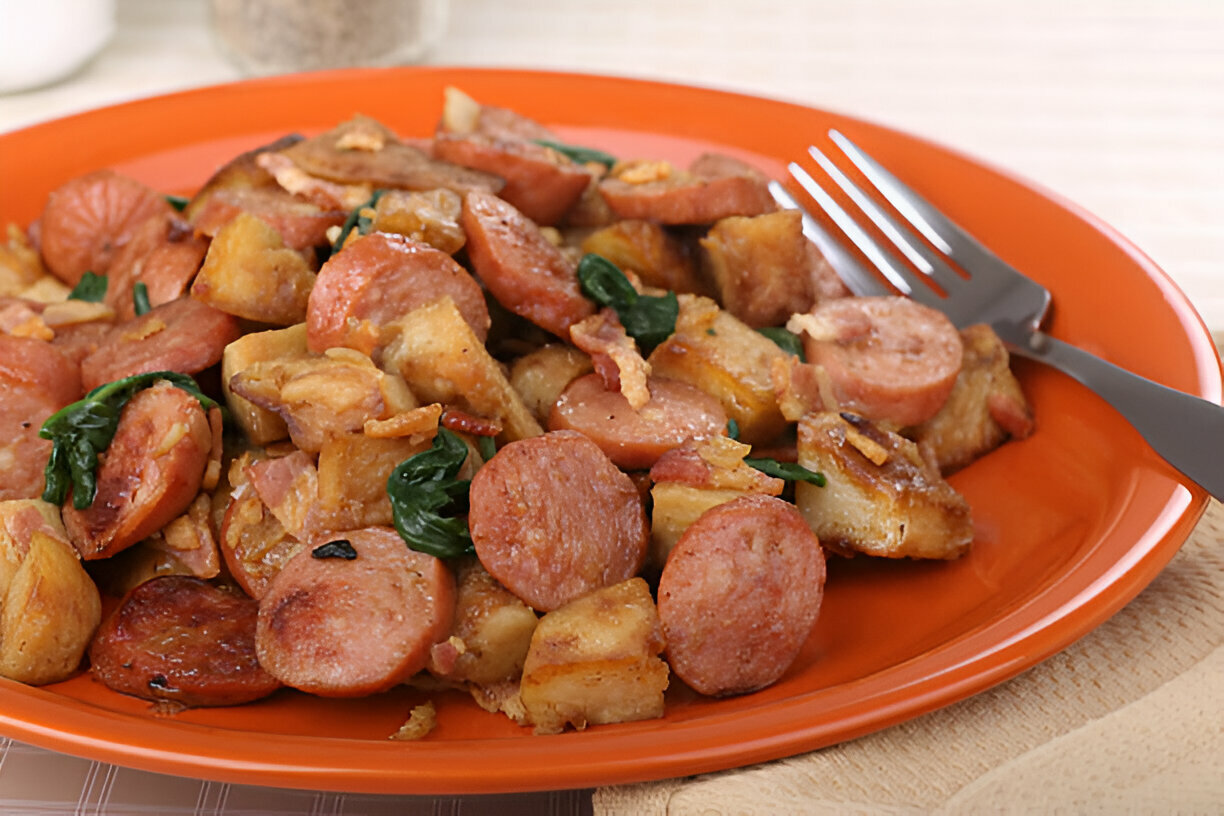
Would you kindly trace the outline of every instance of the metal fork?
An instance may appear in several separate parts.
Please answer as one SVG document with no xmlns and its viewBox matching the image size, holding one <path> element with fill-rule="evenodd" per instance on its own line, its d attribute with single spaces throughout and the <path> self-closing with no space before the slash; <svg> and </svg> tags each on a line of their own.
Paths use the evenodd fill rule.
<svg viewBox="0 0 1224 816">
<path fill-rule="evenodd" d="M 1040 331 L 1052 297 L 1045 288 L 1013 268 L 913 191 L 837 130 L 828 131 L 831 141 L 904 219 L 899 219 L 879 205 L 815 146 L 808 148 L 812 158 L 905 257 L 907 264 L 869 234 L 795 161 L 788 166 L 792 176 L 885 279 L 905 295 L 945 313 L 958 328 L 981 322 L 990 325 L 1013 353 L 1054 366 L 1101 396 L 1129 421 L 1160 456 L 1219 500 L 1224 498 L 1224 407 L 1146 379 Z M 855 295 L 896 294 L 815 219 L 804 213 L 804 229 Z M 783 207 L 803 209 L 776 180 L 770 190 Z M 948 260 L 970 276 L 963 278 Z"/>
</svg>

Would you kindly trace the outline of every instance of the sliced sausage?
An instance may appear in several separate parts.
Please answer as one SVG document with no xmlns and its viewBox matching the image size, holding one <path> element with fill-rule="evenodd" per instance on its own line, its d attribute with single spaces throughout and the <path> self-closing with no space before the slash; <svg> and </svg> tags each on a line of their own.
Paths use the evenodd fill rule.
<svg viewBox="0 0 1224 816">
<path fill-rule="evenodd" d="M 78 399 L 82 393 L 79 367 L 50 344 L 43 341 L 0 334 L 0 475 L 0 500 L 40 497 L 44 487 L 44 472 L 52 447 L 51 441 L 39 438 L 40 427 L 50 415 Z"/>
<path fill-rule="evenodd" d="M 133 292 L 137 282 L 145 284 L 150 305 L 155 306 L 175 300 L 183 296 L 200 267 L 208 248 L 207 240 L 194 232 L 187 222 L 174 214 L 159 214 L 147 220 L 133 231 L 131 239 L 115 252 L 109 272 L 105 302 L 113 308 L 118 319 L 127 320 L 135 317 Z"/>
<path fill-rule="evenodd" d="M 87 271 L 106 275 L 117 251 L 131 239 L 139 227 L 152 216 L 173 214 L 173 209 L 161 194 L 138 181 L 110 170 L 99 170 L 68 181 L 49 195 L 40 219 L 40 245 L 44 261 L 55 275 L 70 285 L 75 285 Z"/>
<path fill-rule="evenodd" d="M 845 297 L 821 303 L 810 313 L 816 320 L 803 339 L 808 362 L 825 367 L 840 406 L 877 422 L 902 427 L 918 424 L 932 417 L 945 402 L 954 385 L 962 364 L 963 344 L 955 327 L 942 313 L 901 296 Z"/>
<path fill-rule="evenodd" d="M 381 326 L 445 295 L 449 295 L 475 335 L 483 342 L 490 326 L 490 317 L 482 291 L 470 274 L 447 254 L 430 246 L 396 234 L 372 233 L 348 244 L 322 266 L 309 297 L 307 309 L 308 345 L 312 351 L 321 352 L 333 346 L 349 346 L 368 354 L 378 347 Z"/>
<path fill-rule="evenodd" d="M 472 193 L 463 201 L 462 224 L 468 236 L 468 254 L 476 273 L 500 304 L 538 326 L 566 340 L 570 326 L 595 312 L 595 305 L 582 295 L 576 273 L 576 265 L 542 235 L 538 227 L 511 204 L 493 195 Z"/>
<path fill-rule="evenodd" d="M 825 563 L 821 545 L 792 504 L 769 496 L 748 495 L 717 506 L 703 513 L 681 536 L 663 568 L 658 587 L 658 610 L 667 645 L 667 658 L 674 672 L 696 691 L 710 695 L 742 694 L 775 683 L 793 663 L 816 621 L 823 594 Z"/>
<path fill-rule="evenodd" d="M 645 556 L 649 536 L 641 498 L 632 481 L 588 438 L 572 431 L 558 431 L 506 445 L 477 472 L 471 483 L 469 524 L 476 553 L 489 572 L 508 589 L 538 611 L 550 611 L 591 590 L 623 581 L 637 574 Z"/>
<path fill-rule="evenodd" d="M 246 593 L 257 600 L 263 597 L 271 580 L 289 560 L 301 550 L 303 545 L 291 536 L 254 490 L 248 487 L 230 498 L 220 528 L 219 548 L 231 575 Z"/>
<path fill-rule="evenodd" d="M 435 156 L 459 165 L 490 173 L 506 181 L 499 196 L 517 208 L 526 216 L 540 225 L 555 225 L 576 204 L 590 182 L 591 174 L 586 168 L 570 160 L 556 151 L 530 141 L 498 138 L 484 134 L 444 134 L 435 137 L 433 151 Z"/>
<path fill-rule="evenodd" d="M 455 577 L 440 559 L 410 550 L 393 528 L 371 527 L 336 535 L 338 539 L 300 552 L 274 577 L 260 603 L 256 642 L 260 664 L 287 685 L 322 696 L 360 696 L 383 691 L 406 679 L 426 666 L 433 644 L 448 637 L 455 607 Z M 334 557 L 322 557 L 325 547 L 338 554 Z"/>
<path fill-rule="evenodd" d="M 235 705 L 266 697 L 282 685 L 259 665 L 254 648 L 258 603 L 240 593 L 188 576 L 160 576 L 140 584 L 128 593 L 113 614 L 102 623 L 89 648 L 92 675 L 115 691 L 147 699 L 173 701 L 190 707 Z"/>
<path fill-rule="evenodd" d="M 234 187 L 213 190 L 195 206 L 191 220 L 195 229 L 202 234 L 211 237 L 240 213 L 247 212 L 259 218 L 277 230 L 286 246 L 295 250 L 303 250 L 328 245 L 327 231 L 331 228 L 341 226 L 347 217 L 346 211 L 330 207 L 323 207 L 300 198 L 279 187 Z"/>
<path fill-rule="evenodd" d="M 91 506 L 79 511 L 69 501 L 63 509 L 63 520 L 70 537 L 84 560 L 109 557 L 150 535 L 186 511 L 199 492 L 212 447 L 210 426 L 197 398 L 164 381 L 136 393 L 122 409 L 116 432 L 97 471 L 97 490 Z"/>
<path fill-rule="evenodd" d="M 190 297 L 185 297 L 153 308 L 146 314 L 114 327 L 97 349 L 81 361 L 82 385 L 87 390 L 124 377 L 147 372 L 168 370 L 189 374 L 195 374 L 219 362 L 226 346 L 241 335 L 240 325 L 236 318 Z"/>
<path fill-rule="evenodd" d="M 573 380 L 554 405 L 548 420 L 549 430 L 577 430 L 594 441 L 617 466 L 627 469 L 648 469 L 667 451 L 689 440 L 724 434 L 729 419 L 719 400 L 689 384 L 665 378 L 652 377 L 647 380 L 651 399 L 635 411 L 620 391 L 607 389 L 598 374 L 590 374 Z"/>
<path fill-rule="evenodd" d="M 776 205 L 768 189 L 768 179 L 749 165 L 727 156 L 706 154 L 694 161 L 687 173 L 656 174 L 657 178 L 639 181 L 615 174 L 600 181 L 599 190 L 611 210 L 621 218 L 651 220 L 670 225 L 693 224 L 708 224 L 730 216 L 753 216 L 775 211 Z"/>
</svg>

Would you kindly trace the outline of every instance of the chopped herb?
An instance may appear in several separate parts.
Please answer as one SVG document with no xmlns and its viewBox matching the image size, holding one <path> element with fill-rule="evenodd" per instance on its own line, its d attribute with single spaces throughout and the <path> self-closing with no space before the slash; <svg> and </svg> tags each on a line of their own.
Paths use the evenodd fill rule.
<svg viewBox="0 0 1224 816">
<path fill-rule="evenodd" d="M 717 336 L 717 333 L 715 329 L 711 327 L 706 330 L 706 334 L 709 336 Z"/>
<path fill-rule="evenodd" d="M 757 470 L 771 476 L 789 481 L 804 481 L 823 488 L 827 484 L 827 479 L 822 473 L 810 470 L 796 463 L 782 462 L 769 458 L 749 458 L 744 459 L 745 463 Z"/>
<path fill-rule="evenodd" d="M 67 298 L 90 302 L 103 302 L 108 286 L 108 277 L 104 275 L 98 275 L 91 271 L 86 271 L 80 280 L 69 294 Z"/>
<path fill-rule="evenodd" d="M 385 192 L 382 188 L 374 191 L 370 198 L 352 210 L 341 227 L 341 231 L 331 248 L 333 254 L 340 251 L 343 247 L 350 233 L 355 230 L 361 235 L 368 234 L 372 223 L 371 219 L 363 214 L 363 210 L 374 207 Z"/>
<path fill-rule="evenodd" d="M 756 330 L 771 340 L 784 351 L 798 357 L 801 362 L 806 362 L 802 341 L 799 336 L 782 327 L 764 327 Z"/>
<path fill-rule="evenodd" d="M 739 441 L 740 431 L 737 421 L 733 418 L 728 420 L 727 427 L 727 435 L 733 440 Z"/>
<path fill-rule="evenodd" d="M 485 436 L 477 436 L 476 441 L 477 447 L 482 459 L 486 462 L 492 458 L 496 454 L 497 450 L 495 441 L 493 437 Z"/>
<path fill-rule="evenodd" d="M 358 554 L 349 540 L 345 539 L 335 539 L 312 549 L 311 554 L 313 558 L 322 559 L 340 558 L 346 560 L 355 560 Z"/>
<path fill-rule="evenodd" d="M 411 549 L 441 558 L 453 558 L 474 552 L 466 521 L 469 481 L 455 479 L 468 454 L 468 448 L 461 438 L 447 429 L 439 427 L 431 448 L 407 459 L 394 469 L 387 482 L 387 492 L 392 506 L 394 526 Z"/>
<path fill-rule="evenodd" d="M 134 284 L 133 291 L 133 299 L 135 315 L 140 316 L 146 314 L 152 309 L 149 300 L 147 285 L 143 281 L 139 281 Z"/>
<path fill-rule="evenodd" d="M 577 164 L 598 163 L 610 168 L 616 164 L 617 158 L 608 153 L 597 149 L 571 145 L 545 139 L 536 139 L 535 143 L 552 149 L 566 156 Z"/>
<path fill-rule="evenodd" d="M 172 195 L 164 195 L 165 200 L 177 211 L 180 212 L 184 211 L 187 206 L 191 201 L 187 198 L 182 196 Z"/>
<path fill-rule="evenodd" d="M 45 471 L 45 488 L 42 499 L 59 506 L 63 503 L 70 488 L 73 492 L 73 507 L 84 510 L 92 504 L 97 489 L 96 476 L 99 454 L 106 450 L 114 436 L 122 409 L 134 394 L 160 380 L 166 380 L 197 398 L 206 411 L 218 404 L 202 393 L 194 379 L 187 375 L 170 371 L 158 371 L 136 375 L 99 386 L 91 391 L 82 399 L 65 407 L 48 418 L 40 429 L 39 436 L 54 442 Z"/>
<path fill-rule="evenodd" d="M 609 260 L 597 254 L 585 254 L 579 263 L 577 273 L 583 294 L 602 306 L 611 307 L 617 314 L 628 335 L 636 339 L 644 355 L 664 341 L 674 332 L 679 310 L 678 299 L 673 291 L 663 296 L 640 295 L 621 270 Z"/>
</svg>

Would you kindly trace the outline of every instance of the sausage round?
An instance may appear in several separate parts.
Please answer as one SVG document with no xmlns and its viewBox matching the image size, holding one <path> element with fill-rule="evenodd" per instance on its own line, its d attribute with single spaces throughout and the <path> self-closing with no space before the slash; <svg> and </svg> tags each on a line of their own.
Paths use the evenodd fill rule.
<svg viewBox="0 0 1224 816">
<path fill-rule="evenodd" d="M 44 472 L 52 447 L 51 441 L 39 437 L 40 427 L 49 416 L 82 396 L 79 367 L 50 344 L 37 339 L 15 337 L 0 333 L 0 474 L 0 500 L 34 498 L 41 495 L 44 485 Z"/>
<path fill-rule="evenodd" d="M 749 165 L 730 157 L 706 153 L 692 163 L 689 175 L 676 175 L 643 183 L 630 183 L 613 176 L 599 181 L 599 191 L 613 213 L 623 219 L 649 220 L 671 225 L 712 223 L 726 217 L 758 215 L 774 211 L 777 207 L 768 188 L 768 179 Z"/>
<path fill-rule="evenodd" d="M 820 544 L 792 504 L 769 496 L 749 495 L 709 509 L 687 528 L 668 557 L 658 586 L 658 610 L 667 645 L 667 657 L 674 672 L 691 687 L 706 695 L 729 695 L 749 692 L 773 684 L 790 667 L 807 638 L 820 610 L 825 576 L 825 560 Z"/>
<path fill-rule="evenodd" d="M 190 707 L 238 705 L 270 695 L 282 685 L 259 665 L 255 652 L 256 602 L 244 595 L 189 576 L 169 575 L 156 577 L 133 588 L 116 610 L 102 623 L 89 648 L 92 675 L 112 690 L 146 699 L 174 701 Z"/>
<path fill-rule="evenodd" d="M 62 510 L 64 525 L 83 559 L 105 558 L 142 540 L 182 514 L 197 496 L 212 449 L 212 438 L 208 420 L 197 398 L 164 381 L 136 393 L 122 409 L 117 429 L 97 472 L 95 498 L 90 506 L 79 511 L 69 501 Z"/>
<path fill-rule="evenodd" d="M 170 302 L 183 296 L 202 263 L 208 248 L 207 240 L 194 232 L 188 223 L 176 215 L 162 214 L 148 219 L 132 231 L 131 239 L 115 253 L 110 267 L 105 302 L 114 309 L 117 319 L 129 320 L 135 317 L 134 289 L 137 282 L 146 284 L 149 303 L 154 306 Z"/>
<path fill-rule="evenodd" d="M 100 170 L 70 180 L 49 195 L 40 219 L 40 245 L 44 261 L 55 275 L 70 285 L 75 285 L 87 271 L 106 275 L 116 251 L 126 244 L 145 221 L 156 215 L 173 215 L 173 209 L 161 194 L 138 181 L 110 170 Z"/>
<path fill-rule="evenodd" d="M 462 225 L 468 237 L 467 251 L 476 273 L 501 305 L 538 326 L 562 338 L 569 339 L 569 327 L 595 312 L 595 304 L 582 295 L 576 273 L 576 266 L 543 236 L 537 226 L 509 203 L 491 194 L 471 193 L 465 197 L 462 212 Z"/>
<path fill-rule="evenodd" d="M 649 378 L 650 399 L 641 409 L 634 410 L 620 391 L 608 390 L 598 374 L 587 374 L 571 382 L 553 406 L 548 421 L 549 430 L 571 430 L 580 432 L 593 441 L 618 467 L 634 470 L 648 470 L 667 451 L 679 446 L 689 439 L 704 438 L 724 433 L 728 423 L 727 412 L 716 398 L 686 383 L 664 378 Z"/>
<path fill-rule="evenodd" d="M 256 642 L 260 664 L 285 684 L 317 695 L 337 697 L 360 696 L 385 691 L 425 667 L 432 645 L 448 636 L 454 615 L 455 581 L 447 566 L 437 558 L 410 550 L 394 529 L 386 527 L 371 527 L 337 534 L 332 541 L 345 540 L 355 557 L 320 557 L 321 547 L 344 548 L 331 542 L 302 550 L 285 564 L 270 583 L 260 603 Z"/>
<path fill-rule="evenodd" d="M 195 374 L 219 362 L 226 346 L 241 335 L 239 320 L 188 296 L 155 307 L 146 314 L 114 327 L 96 349 L 81 361 L 82 385 L 87 391 L 105 383 L 136 374 L 167 370 L 188 374 Z"/>
<path fill-rule="evenodd" d="M 472 276 L 447 254 L 430 246 L 395 234 L 373 233 L 353 241 L 322 266 L 309 296 L 307 310 L 308 344 L 312 351 L 321 352 L 333 346 L 350 346 L 369 354 L 378 345 L 380 326 L 448 294 L 475 335 L 483 342 L 490 326 L 490 317 L 482 291 Z"/>
<path fill-rule="evenodd" d="M 956 327 L 941 312 L 900 296 L 844 297 L 819 304 L 811 313 L 832 332 L 830 337 L 804 337 L 808 362 L 825 367 L 841 406 L 875 421 L 905 427 L 917 424 L 933 416 L 947 400 L 961 367 L 964 347 Z"/>
<path fill-rule="evenodd" d="M 649 534 L 641 498 L 634 484 L 591 440 L 574 431 L 556 431 L 503 446 L 476 474 L 471 483 L 469 525 L 476 552 L 485 568 L 503 585 L 537 611 L 550 611 L 589 591 L 623 581 L 637 574 L 644 560 Z"/>
</svg>

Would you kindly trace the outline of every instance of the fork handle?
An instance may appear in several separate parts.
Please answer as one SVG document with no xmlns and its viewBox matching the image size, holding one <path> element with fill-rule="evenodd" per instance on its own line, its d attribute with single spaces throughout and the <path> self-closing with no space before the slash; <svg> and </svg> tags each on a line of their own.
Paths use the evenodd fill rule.
<svg viewBox="0 0 1224 816">
<path fill-rule="evenodd" d="M 1060 370 L 1095 392 L 1122 414 L 1160 456 L 1216 498 L 1224 501 L 1224 407 L 1203 399 L 1165 386 L 1132 373 L 1083 350 L 1037 331 L 1028 343 L 1011 347 L 1017 354 L 1046 363 Z"/>
</svg>

